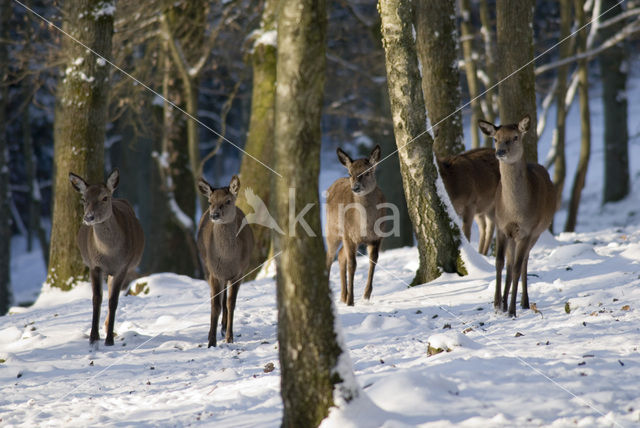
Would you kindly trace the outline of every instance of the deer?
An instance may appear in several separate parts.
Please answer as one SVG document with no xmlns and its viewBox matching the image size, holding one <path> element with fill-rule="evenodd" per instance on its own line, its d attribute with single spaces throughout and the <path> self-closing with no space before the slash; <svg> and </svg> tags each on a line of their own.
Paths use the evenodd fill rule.
<svg viewBox="0 0 640 428">
<path fill-rule="evenodd" d="M 210 328 L 208 336 L 208 347 L 216 347 L 216 338 L 218 319 L 222 309 L 221 333 L 225 339 L 226 343 L 233 343 L 233 320 L 237 297 L 241 282 L 250 262 L 250 257 L 254 244 L 254 237 L 251 228 L 245 223 L 245 213 L 235 205 L 240 188 L 240 180 L 235 174 L 231 179 L 228 187 L 214 188 L 202 177 L 198 180 L 198 188 L 200 193 L 207 198 L 209 205 L 208 209 L 202 214 L 199 224 L 197 235 L 197 244 L 203 267 L 205 278 L 210 286 L 211 304 Z"/>
<path fill-rule="evenodd" d="M 105 183 L 89 185 L 81 176 L 69 172 L 69 180 L 76 191 L 81 194 L 84 211 L 81 225 L 77 234 L 77 244 L 84 263 L 90 270 L 93 310 L 91 330 L 89 339 L 91 346 L 100 340 L 99 323 L 103 292 L 102 280 L 104 274 L 108 276 L 108 290 L 109 294 L 108 313 L 105 322 L 106 337 L 105 346 L 114 346 L 114 323 L 120 292 L 124 290 L 128 283 L 127 279 L 135 276 L 135 271 L 141 260 L 145 243 L 143 230 L 130 203 L 124 199 L 114 198 L 113 194 L 119 183 L 119 171 L 116 167 L 109 175 Z"/>
<path fill-rule="evenodd" d="M 509 316 L 516 317 L 516 298 L 519 278 L 522 278 L 522 290 L 521 307 L 526 310 L 530 308 L 527 285 L 527 267 L 529 254 L 542 232 L 550 226 L 556 209 L 556 190 L 546 169 L 537 163 L 527 163 L 524 157 L 523 135 L 529 130 L 531 122 L 530 115 L 525 115 L 518 123 L 498 126 L 480 119 L 478 125 L 483 133 L 494 139 L 495 145 L 495 154 L 498 160 L 501 178 L 496 190 L 495 203 L 495 216 L 497 229 L 496 246 L 496 286 L 493 306 L 498 310 L 507 311 L 508 291 L 513 288 L 508 309 Z M 505 259 L 505 251 L 507 258 L 506 276 L 503 296 L 501 296 L 501 277 Z"/>
<path fill-rule="evenodd" d="M 465 237 L 470 241 L 472 220 L 473 222 L 474 216 L 479 228 L 479 239 L 478 252 L 487 256 L 494 232 L 494 205 L 496 188 L 500 179 L 500 172 L 494 149 L 488 148 L 477 148 L 462 153 L 442 158 L 436 157 L 438 168 L 446 190 L 449 196 L 455 211 L 462 218 L 462 227 Z"/>
<path fill-rule="evenodd" d="M 386 200 L 376 181 L 375 169 L 381 155 L 381 148 L 377 145 L 367 158 L 354 160 L 340 148 L 337 149 L 337 156 L 342 165 L 347 168 L 349 177 L 338 178 L 327 190 L 326 213 L 327 239 L 326 267 L 329 272 L 339 246 L 343 244 L 338 254 L 341 282 L 341 301 L 349 306 L 354 306 L 354 276 L 356 268 L 356 252 L 360 244 L 366 244 L 370 261 L 367 283 L 364 293 L 364 299 L 369 301 L 372 291 L 372 281 L 384 232 L 381 228 Z"/>
</svg>

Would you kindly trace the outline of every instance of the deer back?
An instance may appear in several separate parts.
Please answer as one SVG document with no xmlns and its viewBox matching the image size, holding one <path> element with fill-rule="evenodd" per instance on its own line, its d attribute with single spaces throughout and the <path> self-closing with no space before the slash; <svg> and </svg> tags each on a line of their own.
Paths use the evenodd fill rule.
<svg viewBox="0 0 640 428">
<path fill-rule="evenodd" d="M 487 148 L 479 148 L 437 160 L 441 177 L 456 212 L 461 216 L 466 206 L 473 206 L 475 212 L 480 213 L 489 212 L 493 210 L 496 189 L 500 178 L 499 166 L 493 149 Z"/>
</svg>

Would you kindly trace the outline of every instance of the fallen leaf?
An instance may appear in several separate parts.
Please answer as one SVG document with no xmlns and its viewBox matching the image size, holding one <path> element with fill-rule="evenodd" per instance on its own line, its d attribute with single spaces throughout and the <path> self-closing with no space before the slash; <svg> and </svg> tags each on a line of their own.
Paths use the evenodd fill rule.
<svg viewBox="0 0 640 428">
<path fill-rule="evenodd" d="M 629 311 L 630 310 L 630 306 L 629 305 L 626 305 L 622 306 L 621 310 L 625 311 Z"/>
</svg>

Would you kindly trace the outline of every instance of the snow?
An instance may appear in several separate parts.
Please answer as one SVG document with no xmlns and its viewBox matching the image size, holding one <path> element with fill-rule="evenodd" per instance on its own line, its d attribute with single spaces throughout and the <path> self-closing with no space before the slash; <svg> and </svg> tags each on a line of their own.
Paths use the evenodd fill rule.
<svg viewBox="0 0 640 428">
<path fill-rule="evenodd" d="M 602 112 L 600 102 L 592 102 L 593 152 L 575 233 L 542 234 L 529 259 L 529 296 L 536 310 L 519 310 L 515 320 L 493 310 L 495 275 L 492 258 L 477 254 L 477 230 L 473 231 L 471 244 L 463 240 L 461 251 L 469 276 L 443 274 L 437 281 L 409 288 L 417 266 L 417 249 L 405 248 L 382 252 L 376 270 L 371 301 L 362 301 L 369 260 L 359 256 L 355 280 L 356 302 L 352 308 L 338 302 L 340 284 L 337 262 L 332 265 L 331 282 L 340 340 L 348 350 L 337 368 L 348 388 L 359 392 L 349 403 L 339 397 L 322 427 L 431 427 L 580 426 L 631 427 L 640 423 L 640 398 L 637 387 L 640 377 L 640 195 L 636 190 L 640 184 L 640 143 L 636 137 L 630 141 L 632 191 L 627 200 L 600 206 L 603 181 Z M 247 426 L 280 427 L 282 414 L 277 337 L 277 318 L 273 264 L 261 272 L 260 279 L 243 284 L 239 292 L 234 328 L 236 342 L 207 349 L 210 310 L 208 285 L 203 281 L 169 273 L 156 274 L 138 279 L 150 292 L 136 296 L 121 296 L 115 324 L 116 346 L 90 348 L 91 290 L 85 282 L 67 293 L 47 288 L 38 295 L 45 273 L 40 252 L 26 253 L 23 238 L 13 238 L 11 271 L 16 302 L 36 302 L 31 307 L 16 307 L 0 319 L 0 419 L 3 426 L 183 426 L 191 424 L 224 427 Z M 572 179 L 579 150 L 578 108 L 575 104 L 569 113 L 567 138 L 568 184 Z M 331 149 L 323 158 L 319 189 L 325 190 L 333 180 L 346 174 Z M 550 146 L 555 113 L 551 108 L 548 127 L 541 137 L 539 152 L 542 159 Z M 640 134 L 638 103 L 629 105 L 630 135 Z M 564 205 L 555 217 L 556 229 L 563 226 L 570 185 L 565 186 Z M 629 82 L 629 100 L 639 99 L 638 79 Z M 444 351 L 428 355 L 428 345 Z M 597 101 L 600 89 L 595 86 L 591 93 Z M 103 301 L 101 322 L 107 312 Z"/>
</svg>

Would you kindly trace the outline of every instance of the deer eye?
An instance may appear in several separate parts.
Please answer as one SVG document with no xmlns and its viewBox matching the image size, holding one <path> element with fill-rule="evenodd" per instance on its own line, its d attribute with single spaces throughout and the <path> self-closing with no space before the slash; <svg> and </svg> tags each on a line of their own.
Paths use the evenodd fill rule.
<svg viewBox="0 0 640 428">
<path fill-rule="evenodd" d="M 518 136 L 516 136 L 518 135 L 514 136 L 513 141 L 515 141 L 513 142 L 518 141 Z"/>
<path fill-rule="evenodd" d="M 224 203 L 227 205 L 229 205 L 231 202 L 231 200 L 228 200 Z"/>
</svg>

